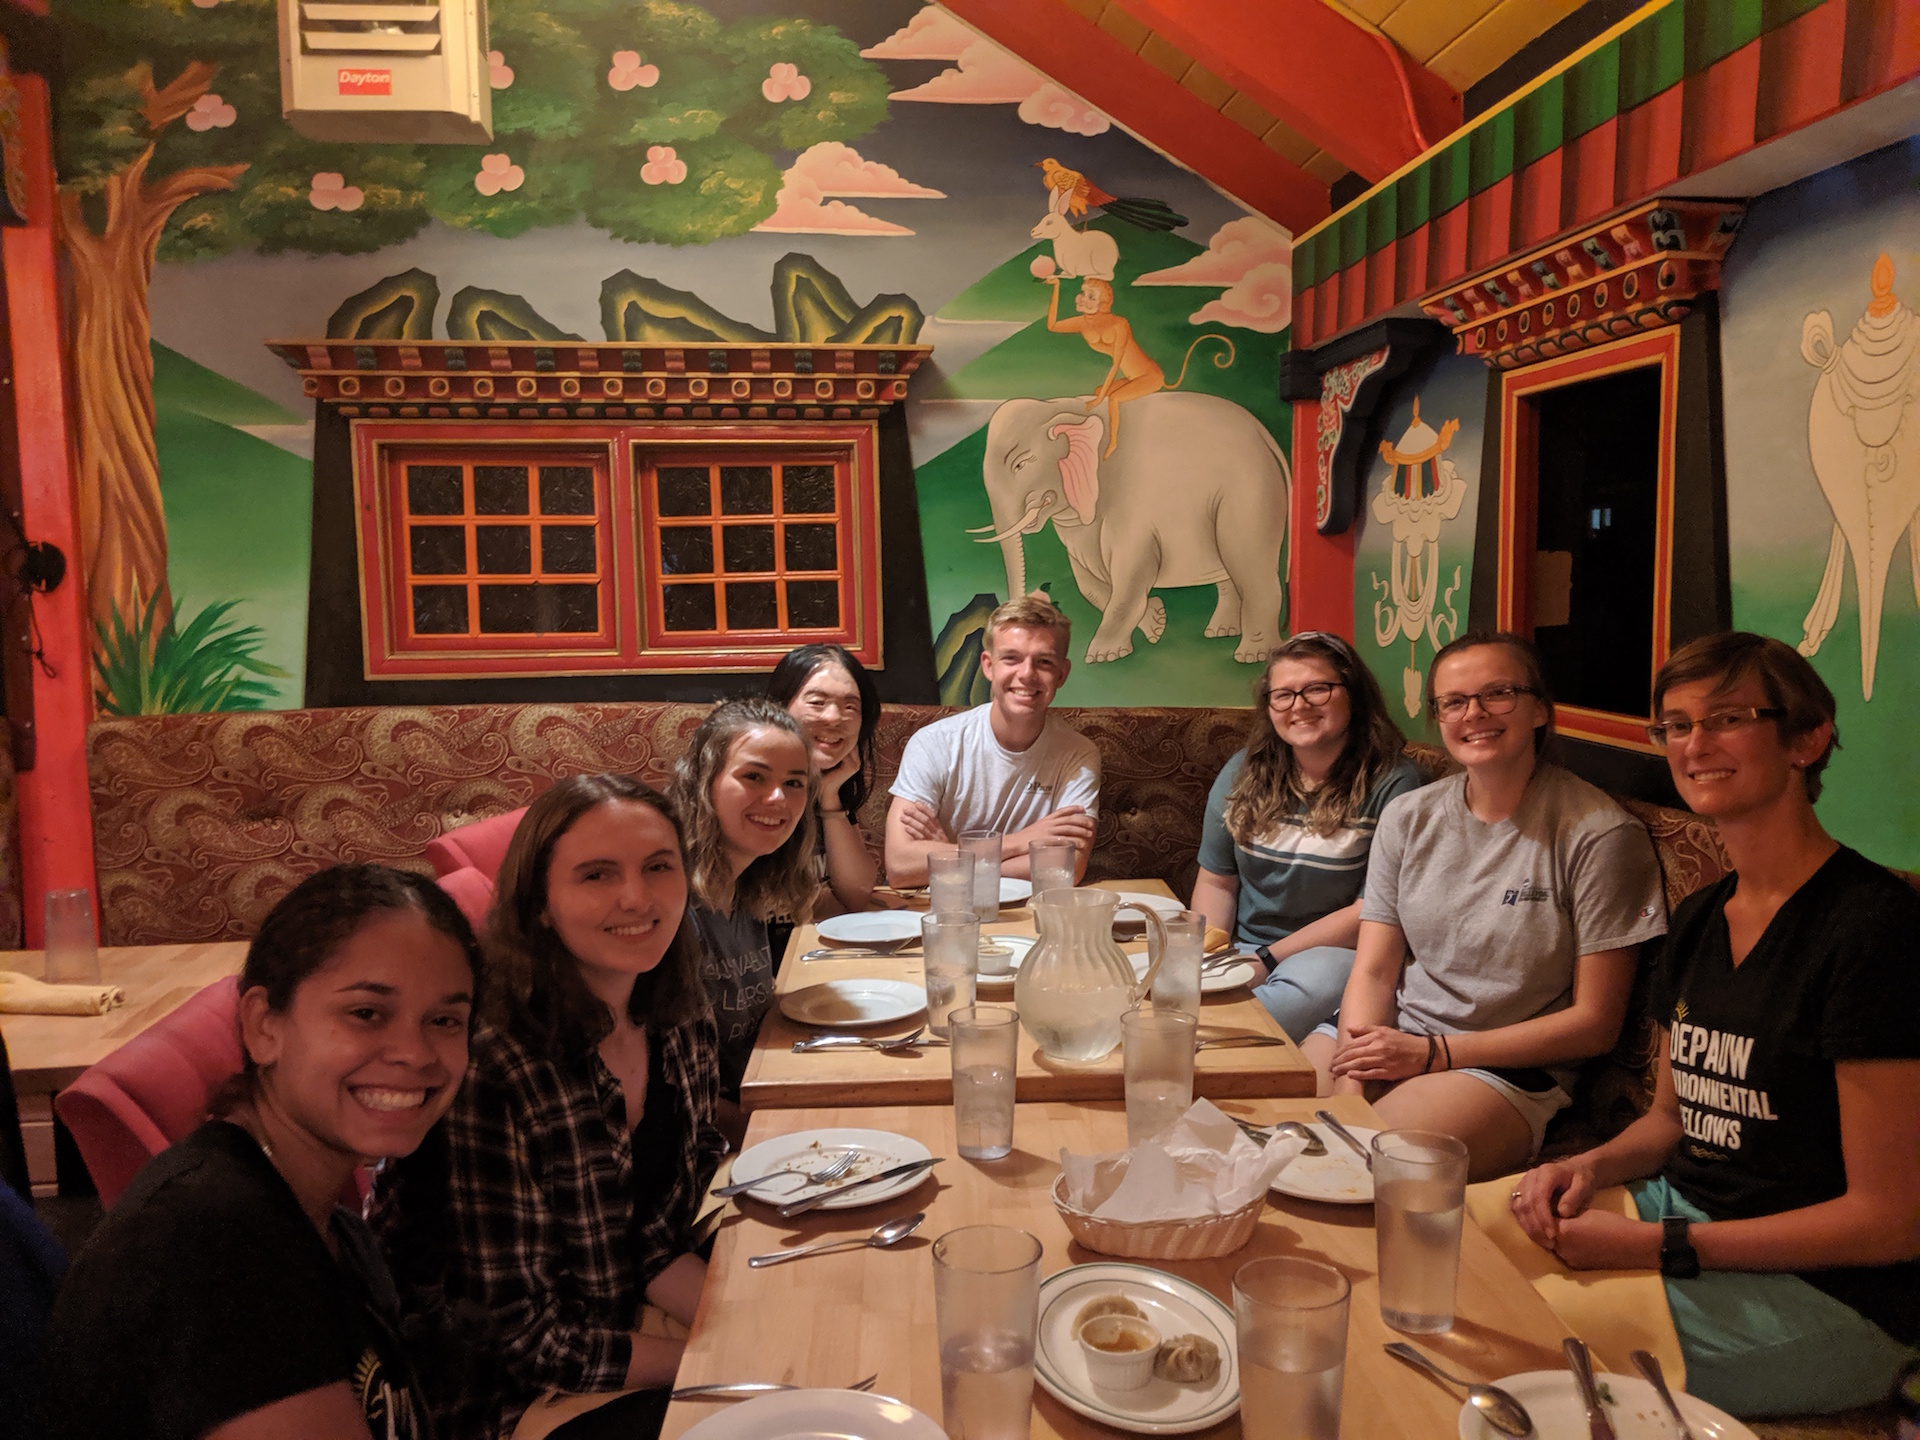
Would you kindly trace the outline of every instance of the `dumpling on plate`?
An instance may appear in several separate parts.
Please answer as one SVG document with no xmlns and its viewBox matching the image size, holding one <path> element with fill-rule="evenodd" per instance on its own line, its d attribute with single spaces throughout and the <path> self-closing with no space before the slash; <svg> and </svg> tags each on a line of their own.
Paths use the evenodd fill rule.
<svg viewBox="0 0 1920 1440">
<path fill-rule="evenodd" d="M 1187 1334 L 1166 1340 L 1160 1346 L 1155 1358 L 1154 1372 L 1157 1376 L 1179 1383 L 1198 1383 L 1212 1380 L 1218 1373 L 1221 1363 L 1219 1350 L 1213 1342 L 1199 1335 Z"/>
<path fill-rule="evenodd" d="M 1140 1319 L 1146 1319 L 1146 1312 L 1124 1295 L 1114 1294 L 1094 1298 L 1087 1302 L 1076 1315 L 1072 1328 L 1072 1335 L 1077 1339 L 1082 1328 L 1091 1320 L 1108 1315 L 1122 1315 Z"/>
</svg>

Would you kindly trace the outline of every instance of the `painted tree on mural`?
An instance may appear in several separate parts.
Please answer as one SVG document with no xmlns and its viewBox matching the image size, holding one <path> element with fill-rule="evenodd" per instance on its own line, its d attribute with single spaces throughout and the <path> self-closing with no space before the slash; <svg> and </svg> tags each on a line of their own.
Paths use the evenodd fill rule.
<svg viewBox="0 0 1920 1440">
<path fill-rule="evenodd" d="M 833 28 L 803 20 L 751 17 L 731 24 L 680 0 L 490 0 L 494 143 L 476 146 L 333 144 L 306 139 L 281 120 L 275 0 L 54 0 L 66 67 L 55 118 L 61 233 L 71 264 L 84 563 L 94 617 L 105 628 L 156 596 L 167 613 L 166 538 L 155 443 L 147 289 L 155 259 L 188 260 L 233 252 L 366 253 L 411 237 L 434 221 L 504 236 L 581 220 L 620 239 L 681 245 L 742 233 L 773 212 L 781 174 L 772 153 L 863 135 L 887 117 L 887 77 Z"/>
</svg>

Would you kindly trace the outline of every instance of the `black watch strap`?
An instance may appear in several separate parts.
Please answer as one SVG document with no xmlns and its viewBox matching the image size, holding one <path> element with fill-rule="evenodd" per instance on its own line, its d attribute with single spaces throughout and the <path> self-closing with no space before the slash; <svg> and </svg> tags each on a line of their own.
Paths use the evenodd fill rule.
<svg viewBox="0 0 1920 1440">
<path fill-rule="evenodd" d="M 1252 953 L 1254 957 L 1259 961 L 1269 974 L 1276 968 L 1277 962 L 1271 954 L 1268 946 L 1263 944 L 1256 947 Z"/>
<path fill-rule="evenodd" d="M 1689 1237 L 1690 1222 L 1683 1217 L 1669 1216 L 1662 1219 L 1663 1234 L 1660 1250 L 1660 1271 L 1665 1278 L 1692 1279 L 1700 1275 L 1699 1259 Z"/>
</svg>

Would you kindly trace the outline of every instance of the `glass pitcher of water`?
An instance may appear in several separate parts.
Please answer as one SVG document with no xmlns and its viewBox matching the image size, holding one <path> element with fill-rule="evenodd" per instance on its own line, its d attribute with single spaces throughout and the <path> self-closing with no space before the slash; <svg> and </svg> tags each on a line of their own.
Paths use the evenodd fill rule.
<svg viewBox="0 0 1920 1440">
<path fill-rule="evenodd" d="M 1119 1045 L 1122 1015 L 1146 995 L 1166 952 L 1167 936 L 1160 916 L 1147 906 L 1121 901 L 1112 891 L 1092 888 L 1049 891 L 1033 896 L 1039 939 L 1020 967 L 1014 990 L 1020 1020 L 1048 1059 L 1073 1063 L 1099 1060 Z M 1137 910 L 1147 921 L 1149 966 L 1145 975 L 1137 980 L 1129 958 L 1112 936 L 1113 919 L 1118 909 Z"/>
</svg>

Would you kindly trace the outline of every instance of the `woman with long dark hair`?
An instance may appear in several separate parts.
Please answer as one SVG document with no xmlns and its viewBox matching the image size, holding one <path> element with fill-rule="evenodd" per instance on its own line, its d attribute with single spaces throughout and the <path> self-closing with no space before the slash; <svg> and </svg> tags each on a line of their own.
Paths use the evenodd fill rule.
<svg viewBox="0 0 1920 1440">
<path fill-rule="evenodd" d="M 1335 1013 L 1353 963 L 1360 922 L 1360 900 L 1374 828 L 1387 802 L 1422 783 L 1374 679 L 1349 643 L 1323 631 L 1292 636 L 1273 651 L 1261 682 L 1246 745 L 1223 768 L 1208 798 L 1192 906 L 1255 953 L 1269 973 L 1254 993 L 1296 1043 Z"/>
<path fill-rule="evenodd" d="M 860 830 L 857 815 L 870 792 L 874 777 L 880 698 L 866 668 L 841 645 L 812 643 L 787 652 L 768 679 L 768 697 L 784 707 L 801 727 L 820 778 L 820 793 L 814 809 L 818 824 L 821 877 L 838 909 L 860 911 L 869 905 L 879 870 Z"/>
</svg>

